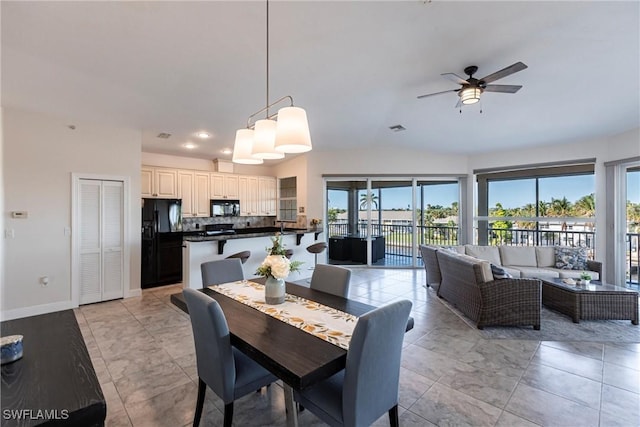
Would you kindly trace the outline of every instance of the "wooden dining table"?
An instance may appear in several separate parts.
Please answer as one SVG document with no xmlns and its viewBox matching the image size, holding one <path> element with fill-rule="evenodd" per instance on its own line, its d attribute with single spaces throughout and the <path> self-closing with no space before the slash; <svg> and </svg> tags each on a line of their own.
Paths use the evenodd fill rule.
<svg viewBox="0 0 640 427">
<path fill-rule="evenodd" d="M 345 368 L 347 351 L 335 345 L 251 307 L 219 293 L 209 288 L 205 288 L 200 290 L 215 299 L 220 305 L 227 320 L 232 345 L 250 357 L 283 381 L 288 426 L 297 426 L 297 410 L 293 400 L 293 389 L 301 390 L 313 385 L 331 376 Z M 357 316 L 361 316 L 377 307 L 287 282 L 286 292 L 339 310 Z M 184 311 L 188 313 L 185 301 L 181 293 L 171 295 L 171 301 Z M 413 327 L 413 318 L 408 318 L 407 331 Z M 250 279 L 258 283 L 264 283 L 264 279 Z"/>
</svg>

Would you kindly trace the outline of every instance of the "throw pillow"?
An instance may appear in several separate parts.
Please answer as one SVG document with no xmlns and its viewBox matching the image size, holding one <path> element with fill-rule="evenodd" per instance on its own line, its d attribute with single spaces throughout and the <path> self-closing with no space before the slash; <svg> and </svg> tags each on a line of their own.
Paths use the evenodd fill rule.
<svg viewBox="0 0 640 427">
<path fill-rule="evenodd" d="M 491 264 L 491 269 L 493 276 L 494 280 L 512 278 L 514 277 L 503 268 L 494 264 Z"/>
<path fill-rule="evenodd" d="M 586 248 L 578 247 L 555 247 L 555 264 L 556 268 L 567 270 L 585 270 L 587 267 L 587 253 Z"/>
</svg>

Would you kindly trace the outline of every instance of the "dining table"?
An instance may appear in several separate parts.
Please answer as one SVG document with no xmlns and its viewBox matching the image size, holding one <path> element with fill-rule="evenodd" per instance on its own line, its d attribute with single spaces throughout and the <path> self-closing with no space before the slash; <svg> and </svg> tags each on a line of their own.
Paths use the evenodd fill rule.
<svg viewBox="0 0 640 427">
<path fill-rule="evenodd" d="M 298 426 L 297 411 L 293 396 L 294 390 L 301 390 L 311 386 L 345 369 L 347 350 L 313 335 L 263 312 L 214 290 L 215 287 L 204 287 L 201 291 L 215 299 L 220 305 L 225 315 L 229 327 L 231 344 L 282 380 L 285 399 L 287 426 Z M 323 292 L 286 281 L 286 293 L 307 299 L 358 317 L 376 308 L 369 304 Z M 176 293 L 171 296 L 172 303 L 184 311 L 189 313 L 182 293 Z M 265 278 L 257 278 L 250 280 L 264 285 Z M 413 328 L 413 318 L 409 317 L 407 331 Z"/>
</svg>

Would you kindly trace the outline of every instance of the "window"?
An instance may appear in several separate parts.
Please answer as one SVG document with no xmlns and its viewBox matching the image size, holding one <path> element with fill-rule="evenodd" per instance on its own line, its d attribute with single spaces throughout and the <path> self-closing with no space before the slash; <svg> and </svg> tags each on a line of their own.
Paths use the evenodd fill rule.
<svg viewBox="0 0 640 427">
<path fill-rule="evenodd" d="M 478 191 L 477 240 L 479 244 L 500 245 L 549 245 L 580 246 L 589 248 L 593 258 L 595 227 L 595 201 L 594 196 L 595 182 L 593 164 L 561 166 L 477 174 Z"/>
</svg>

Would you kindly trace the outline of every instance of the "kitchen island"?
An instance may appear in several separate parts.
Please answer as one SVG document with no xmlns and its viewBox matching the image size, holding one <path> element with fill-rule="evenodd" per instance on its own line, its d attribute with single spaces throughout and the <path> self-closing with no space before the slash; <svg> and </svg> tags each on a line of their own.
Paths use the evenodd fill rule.
<svg viewBox="0 0 640 427">
<path fill-rule="evenodd" d="M 251 255 L 243 266 L 244 274 L 246 278 L 256 277 L 255 272 L 266 256 L 266 249 L 272 246 L 272 239 L 276 234 L 280 234 L 280 229 L 276 227 L 268 227 L 252 229 L 239 229 L 232 233 L 225 233 L 210 235 L 188 235 L 184 237 L 183 252 L 183 286 L 198 289 L 203 287 L 202 283 L 200 265 L 205 262 L 227 258 L 229 255 L 246 250 L 251 251 Z M 311 277 L 312 272 L 310 268 L 314 266 L 314 255 L 307 252 L 306 248 L 315 242 L 322 230 L 308 229 L 285 229 L 281 234 L 284 248 L 293 250 L 293 255 L 291 259 L 304 262 L 299 272 L 290 274 L 288 281 L 295 281 Z M 321 259 L 324 254 L 319 254 Z"/>
</svg>

